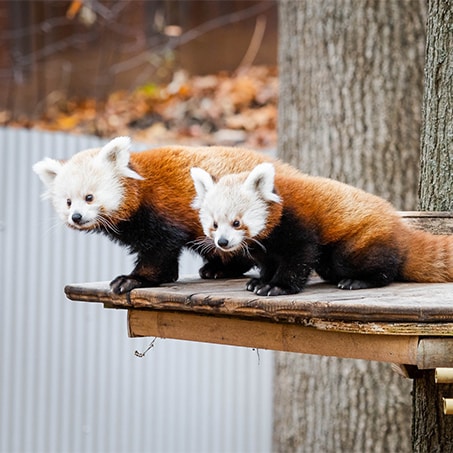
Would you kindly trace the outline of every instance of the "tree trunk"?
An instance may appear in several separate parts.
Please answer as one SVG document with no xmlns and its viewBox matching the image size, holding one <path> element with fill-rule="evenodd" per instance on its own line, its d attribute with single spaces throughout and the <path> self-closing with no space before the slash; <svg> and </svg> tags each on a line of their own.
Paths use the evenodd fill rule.
<svg viewBox="0 0 453 453">
<path fill-rule="evenodd" d="M 421 137 L 421 161 L 420 206 L 421 210 L 453 210 L 453 158 L 453 35 L 452 31 L 453 17 L 453 0 L 430 0 L 428 12 L 425 72 L 425 86 L 423 102 L 423 125 Z M 453 417 L 443 415 L 441 396 L 453 397 L 453 385 L 435 386 L 433 371 L 424 371 L 414 380 L 413 399 L 413 452 L 453 452 Z"/>
<path fill-rule="evenodd" d="M 419 165 L 419 133 L 421 118 L 425 7 L 424 1 L 379 0 L 373 1 L 334 0 L 310 1 L 279 0 L 280 21 L 279 68 L 280 73 L 279 156 L 306 172 L 334 178 L 359 187 L 384 197 L 401 209 L 414 209 L 416 205 Z M 411 420 L 410 383 L 394 373 L 389 365 L 352 360 L 278 353 L 276 359 L 275 393 L 274 452 L 367 452 L 410 451 L 410 432 Z"/>
<path fill-rule="evenodd" d="M 273 452 L 350 453 L 410 451 L 410 381 L 406 381 L 391 370 L 390 366 L 374 362 L 284 353 L 278 353 L 276 360 L 276 382 L 274 394 L 274 427 Z"/>
<path fill-rule="evenodd" d="M 419 376 L 414 379 L 413 390 L 413 414 L 412 437 L 412 447 L 414 453 L 451 453 L 453 450 L 453 419 L 451 415 L 449 416 L 444 415 L 442 397 L 453 397 L 453 385 L 439 385 L 435 383 L 433 370 L 422 371 Z"/>
<path fill-rule="evenodd" d="M 429 5 L 429 12 L 427 26 L 427 39 L 425 69 L 425 85 L 423 103 L 423 125 L 421 137 L 421 169 L 420 192 L 420 209 L 425 210 L 442 210 L 449 211 L 453 210 L 453 64 L 453 0 L 430 0 Z"/>
<path fill-rule="evenodd" d="M 415 209 L 419 169 L 419 146 L 423 81 L 425 0 L 412 1 L 392 0 L 379 1 L 339 0 L 304 1 L 280 0 L 280 24 L 279 69 L 280 75 L 279 150 L 283 158 L 307 172 L 331 177 L 359 187 L 388 199 L 401 209 Z"/>
</svg>

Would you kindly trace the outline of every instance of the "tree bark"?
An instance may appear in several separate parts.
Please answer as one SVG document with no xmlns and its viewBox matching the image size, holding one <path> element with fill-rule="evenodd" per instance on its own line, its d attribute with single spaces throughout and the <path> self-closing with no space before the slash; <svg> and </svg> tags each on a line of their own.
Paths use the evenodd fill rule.
<svg viewBox="0 0 453 453">
<path fill-rule="evenodd" d="M 420 210 L 453 210 L 453 157 L 453 40 L 453 0 L 430 0 L 428 8 L 425 71 L 425 87 L 423 101 L 423 124 L 421 136 Z M 443 415 L 441 396 L 453 397 L 453 385 L 435 386 L 433 371 L 424 371 L 414 380 L 413 395 L 413 452 L 441 453 L 453 451 L 453 417 Z"/>
<path fill-rule="evenodd" d="M 280 31 L 279 62 L 280 80 L 279 151 L 284 159 L 304 170 L 313 174 L 328 176 L 362 188 L 392 201 L 399 209 L 415 209 L 419 170 L 419 148 L 423 79 L 425 4 L 423 0 L 394 0 L 378 1 L 338 0 L 306 1 L 280 0 Z"/>
<path fill-rule="evenodd" d="M 417 203 L 418 171 L 423 75 L 425 4 L 423 0 L 411 1 L 392 0 L 380 1 L 335 0 L 309 1 L 280 0 L 280 39 L 279 50 L 280 92 L 279 117 L 279 156 L 308 173 L 331 177 L 362 188 L 392 201 L 400 209 L 414 209 Z M 410 451 L 411 443 L 410 436 L 411 416 L 410 383 L 395 374 L 388 365 L 361 361 L 278 353 L 276 359 L 274 406 L 274 452 L 367 452 Z"/>
<path fill-rule="evenodd" d="M 420 209 L 425 210 L 442 210 L 449 211 L 453 210 L 453 61 L 453 0 L 430 0 L 429 5 L 429 11 L 427 25 L 427 39 L 425 69 L 425 84 L 423 102 L 423 124 L 421 138 L 421 168 L 420 191 Z"/>
<path fill-rule="evenodd" d="M 326 357 L 285 353 L 279 353 L 276 362 L 276 387 L 274 393 L 275 418 L 273 448 L 274 452 L 336 452 L 361 452 L 401 452 L 410 451 L 410 382 L 402 379 L 387 366 L 377 362 L 368 362 L 361 360 L 337 359 Z"/>
<path fill-rule="evenodd" d="M 413 398 L 412 448 L 414 453 L 447 453 L 453 451 L 453 419 L 451 415 L 449 416 L 444 415 L 442 397 L 448 396 L 453 397 L 453 385 L 439 385 L 435 383 L 433 370 L 422 371 L 419 376 L 414 379 Z"/>
</svg>

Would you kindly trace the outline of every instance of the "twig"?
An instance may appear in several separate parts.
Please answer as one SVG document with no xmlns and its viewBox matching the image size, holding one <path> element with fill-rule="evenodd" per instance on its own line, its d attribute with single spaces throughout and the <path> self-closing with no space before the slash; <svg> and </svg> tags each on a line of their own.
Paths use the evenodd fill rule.
<svg viewBox="0 0 453 453">
<path fill-rule="evenodd" d="M 140 352 L 136 350 L 134 354 L 136 357 L 143 358 L 149 350 L 153 348 L 154 347 L 154 343 L 156 342 L 158 338 L 156 337 L 155 336 L 149 345 L 144 352 Z"/>
<path fill-rule="evenodd" d="M 262 14 L 257 17 L 254 31 L 247 50 L 239 65 L 237 70 L 242 67 L 248 67 L 252 64 L 256 57 L 261 46 L 264 35 L 266 29 L 266 25 L 267 21 L 266 16 Z"/>
<path fill-rule="evenodd" d="M 258 366 L 260 366 L 260 350 L 257 348 L 252 348 L 253 351 L 255 351 L 258 359 Z"/>
</svg>

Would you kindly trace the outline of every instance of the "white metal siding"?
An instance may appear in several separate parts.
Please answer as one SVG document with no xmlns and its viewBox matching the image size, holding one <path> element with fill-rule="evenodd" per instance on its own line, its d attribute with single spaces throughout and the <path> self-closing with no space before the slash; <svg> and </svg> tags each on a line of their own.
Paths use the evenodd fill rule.
<svg viewBox="0 0 453 453">
<path fill-rule="evenodd" d="M 65 300 L 63 285 L 72 282 L 107 280 L 131 270 L 132 261 L 119 246 L 98 235 L 87 235 L 72 231 L 60 224 L 48 201 L 40 201 L 43 185 L 31 169 L 33 163 L 46 156 L 65 158 L 82 149 L 101 144 L 97 138 L 15 129 L 0 129 L 0 249 L 1 259 L 0 280 L 0 452 L 265 452 L 271 450 L 272 398 L 272 353 L 264 351 L 256 352 L 248 349 L 159 339 L 143 359 L 135 357 L 134 350 L 145 350 L 151 339 L 128 339 L 126 329 L 126 312 L 104 309 L 98 304 L 76 303 Z M 185 255 L 182 273 L 195 273 L 200 263 Z"/>
</svg>

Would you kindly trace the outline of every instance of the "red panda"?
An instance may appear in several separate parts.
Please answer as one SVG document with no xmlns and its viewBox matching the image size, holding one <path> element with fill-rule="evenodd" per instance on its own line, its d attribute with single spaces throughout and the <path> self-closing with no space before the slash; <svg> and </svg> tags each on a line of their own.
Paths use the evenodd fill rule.
<svg viewBox="0 0 453 453">
<path fill-rule="evenodd" d="M 266 296 L 298 293 L 303 289 L 313 269 L 323 278 L 343 289 L 356 289 L 385 286 L 396 280 L 420 282 L 453 282 L 453 236 L 435 236 L 426 232 L 415 230 L 406 225 L 391 205 L 383 199 L 337 181 L 305 175 L 283 163 L 261 163 L 250 172 L 222 176 L 216 183 L 207 170 L 192 168 L 191 173 L 197 194 L 192 205 L 197 210 L 206 238 L 204 247 L 216 249 L 220 256 L 250 255 L 259 266 L 260 278 L 252 278 L 247 284 L 247 289 Z"/>
<path fill-rule="evenodd" d="M 69 227 L 83 231 L 101 233 L 128 248 L 130 252 L 136 255 L 136 264 L 131 274 L 118 276 L 110 284 L 113 292 L 120 294 L 141 286 L 153 286 L 177 280 L 179 255 L 185 246 L 201 254 L 207 262 L 200 270 L 200 275 L 205 278 L 216 278 L 242 275 L 254 264 L 247 256 L 236 256 L 232 258 L 220 258 L 198 244 L 197 239 L 203 236 L 197 213 L 191 206 L 195 193 L 190 174 L 191 166 L 201 166 L 213 174 L 220 176 L 224 174 L 251 170 L 258 164 L 270 159 L 257 152 L 229 147 L 186 147 L 182 146 L 166 147 L 133 153 L 129 151 L 131 143 L 129 137 L 117 137 L 101 148 L 81 151 L 65 162 L 47 158 L 35 164 L 33 168 L 47 188 L 44 196 L 50 199 L 58 215 Z"/>
</svg>

